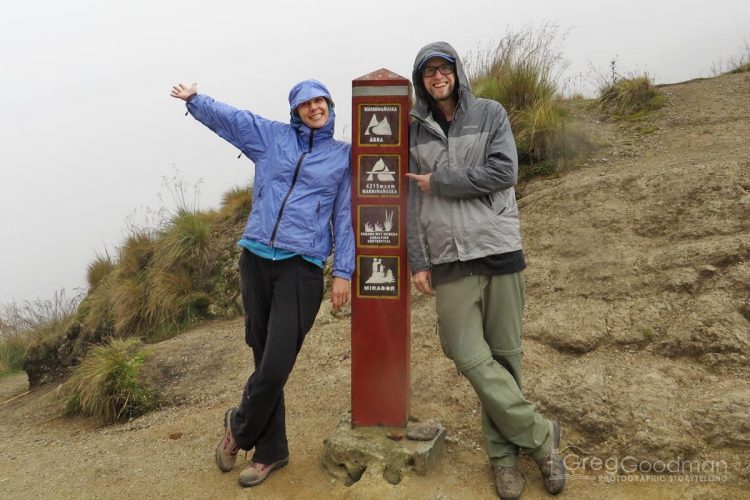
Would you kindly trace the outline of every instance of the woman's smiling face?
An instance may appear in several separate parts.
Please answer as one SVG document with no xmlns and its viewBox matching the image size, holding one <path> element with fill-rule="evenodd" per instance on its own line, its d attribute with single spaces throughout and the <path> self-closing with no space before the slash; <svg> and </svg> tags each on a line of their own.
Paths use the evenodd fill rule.
<svg viewBox="0 0 750 500">
<path fill-rule="evenodd" d="M 328 102 L 326 98 L 321 96 L 306 101 L 299 105 L 296 110 L 303 123 L 312 129 L 317 129 L 322 127 L 328 122 L 329 113 Z"/>
</svg>

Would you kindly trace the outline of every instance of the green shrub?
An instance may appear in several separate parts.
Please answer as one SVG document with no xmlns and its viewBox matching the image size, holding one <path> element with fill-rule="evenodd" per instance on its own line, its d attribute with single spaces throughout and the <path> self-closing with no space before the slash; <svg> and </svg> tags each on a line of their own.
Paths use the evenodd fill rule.
<svg viewBox="0 0 750 500">
<path fill-rule="evenodd" d="M 617 77 L 609 83 L 602 86 L 599 90 L 598 104 L 602 110 L 618 117 L 624 118 L 637 119 L 649 112 L 660 108 L 665 103 L 665 98 L 658 92 L 649 76 L 645 74 L 640 76 L 626 77 Z"/>
<path fill-rule="evenodd" d="M 544 161 L 538 163 L 526 166 L 522 166 L 520 170 L 520 178 L 524 179 L 538 176 L 545 177 L 554 174 L 556 170 L 556 166 L 554 162 L 550 161 Z"/>
<path fill-rule="evenodd" d="M 139 382 L 140 368 L 145 359 L 146 353 L 142 350 L 140 340 L 130 339 L 114 339 L 109 344 L 95 347 L 91 350 L 62 387 L 66 414 L 78 414 L 95 418 L 98 423 L 105 424 L 123 420 L 142 414 L 152 407 L 155 403 L 154 395 Z"/>
<path fill-rule="evenodd" d="M 0 339 L 0 377 L 9 374 L 16 372 L 21 370 L 23 361 L 27 348 L 27 343 L 20 335 L 13 335 Z"/>
</svg>

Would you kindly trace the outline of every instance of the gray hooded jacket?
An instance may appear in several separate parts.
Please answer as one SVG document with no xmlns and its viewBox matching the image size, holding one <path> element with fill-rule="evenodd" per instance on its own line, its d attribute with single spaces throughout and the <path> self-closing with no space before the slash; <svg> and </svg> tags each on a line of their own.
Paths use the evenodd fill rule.
<svg viewBox="0 0 750 500">
<path fill-rule="evenodd" d="M 474 97 L 458 55 L 453 47 L 443 42 L 436 42 L 421 49 L 415 60 L 412 77 L 417 101 L 411 112 L 409 172 L 420 174 L 432 173 L 430 184 L 432 194 L 423 194 L 413 180 L 409 186 L 407 243 L 410 269 L 412 273 L 428 269 L 437 264 L 468 260 L 515 251 L 522 249 L 518 208 L 513 187 L 517 180 L 517 153 L 506 111 L 498 102 Z M 423 85 L 420 65 L 436 53 L 447 54 L 455 59 L 458 94 L 458 104 L 447 137 L 432 115 L 429 103 L 430 97 Z"/>
</svg>

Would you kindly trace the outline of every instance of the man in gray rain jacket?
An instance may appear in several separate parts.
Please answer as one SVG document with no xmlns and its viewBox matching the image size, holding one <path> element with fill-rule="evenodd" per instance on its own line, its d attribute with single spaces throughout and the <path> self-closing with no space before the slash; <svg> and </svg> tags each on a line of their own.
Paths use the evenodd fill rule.
<svg viewBox="0 0 750 500">
<path fill-rule="evenodd" d="M 524 284 L 522 272 L 526 266 L 522 249 L 518 209 L 514 189 L 517 178 L 517 153 L 506 111 L 498 102 L 474 97 L 457 53 L 448 43 L 438 42 L 422 47 L 415 60 L 412 78 L 416 95 L 410 134 L 408 229 L 408 251 L 413 283 L 420 292 L 436 295 L 440 339 L 443 350 L 472 385 L 483 405 L 482 424 L 489 458 L 495 474 L 497 492 L 501 498 L 519 498 L 523 488 L 523 478 L 516 466 L 519 450 L 529 454 L 539 465 L 547 491 L 555 495 L 564 489 L 565 469 L 558 453 L 560 430 L 558 423 L 545 419 L 523 395 L 521 389 L 521 339 Z"/>
</svg>

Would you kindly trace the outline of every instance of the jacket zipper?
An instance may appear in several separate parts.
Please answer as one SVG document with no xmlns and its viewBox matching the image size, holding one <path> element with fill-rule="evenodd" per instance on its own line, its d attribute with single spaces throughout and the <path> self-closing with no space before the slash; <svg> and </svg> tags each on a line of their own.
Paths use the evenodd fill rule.
<svg viewBox="0 0 750 500">
<path fill-rule="evenodd" d="M 316 222 L 317 224 L 319 220 L 320 222 L 321 203 L 319 199 L 317 202 L 317 206 L 315 216 Z M 312 246 L 315 246 L 315 241 L 317 240 L 313 239 Z M 317 235 L 316 233 L 316 237 L 317 239 Z M 318 228 L 319 230 L 319 225 Z M 322 230 L 321 233 L 322 235 Z"/>
<path fill-rule="evenodd" d="M 308 151 L 303 153 L 302 154 L 297 162 L 291 185 L 281 205 L 270 240 L 269 246 L 273 247 L 275 239 L 281 220 L 285 206 L 290 196 L 297 181 L 303 161 L 306 155 L 312 151 L 313 141 L 314 129 L 311 129 L 310 134 Z"/>
</svg>

